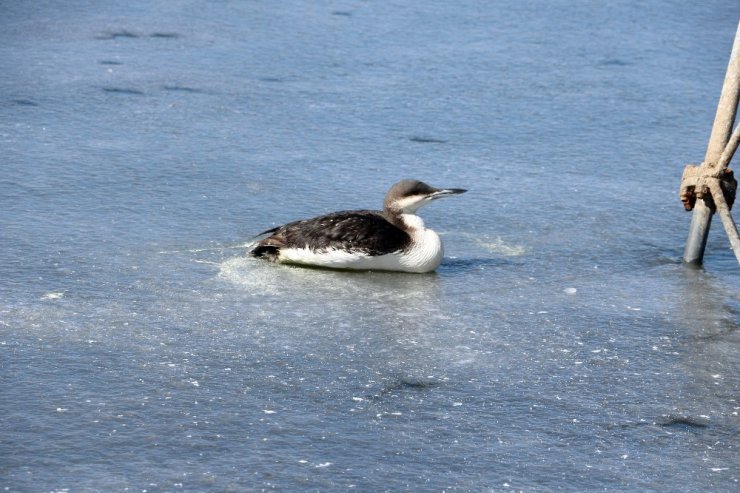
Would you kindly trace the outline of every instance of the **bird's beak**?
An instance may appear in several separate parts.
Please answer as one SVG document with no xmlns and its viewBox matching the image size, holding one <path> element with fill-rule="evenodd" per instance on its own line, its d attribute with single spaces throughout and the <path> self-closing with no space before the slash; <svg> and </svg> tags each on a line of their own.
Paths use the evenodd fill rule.
<svg viewBox="0 0 740 493">
<path fill-rule="evenodd" d="M 455 189 L 439 189 L 432 193 L 430 197 L 431 199 L 435 199 L 451 195 L 455 195 L 464 193 L 468 190 L 464 189 L 453 188 Z"/>
</svg>

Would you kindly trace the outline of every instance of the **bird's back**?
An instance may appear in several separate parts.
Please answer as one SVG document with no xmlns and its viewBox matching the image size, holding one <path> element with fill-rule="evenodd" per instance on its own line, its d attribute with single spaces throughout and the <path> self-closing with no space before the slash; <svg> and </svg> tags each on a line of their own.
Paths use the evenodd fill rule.
<svg viewBox="0 0 740 493">
<path fill-rule="evenodd" d="M 324 252 L 338 250 L 351 254 L 370 256 L 379 256 L 403 250 L 411 243 L 411 237 L 402 229 L 390 222 L 383 212 L 367 210 L 343 211 L 305 220 L 295 221 L 264 232 L 271 235 L 260 241 L 252 251 L 251 255 L 275 261 L 279 260 L 281 249 L 305 249 L 312 252 Z"/>
</svg>

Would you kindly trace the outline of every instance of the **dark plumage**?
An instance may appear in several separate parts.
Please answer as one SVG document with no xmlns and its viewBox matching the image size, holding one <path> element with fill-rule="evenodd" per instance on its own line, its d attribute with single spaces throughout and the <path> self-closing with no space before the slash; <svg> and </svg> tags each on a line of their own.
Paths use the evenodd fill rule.
<svg viewBox="0 0 740 493">
<path fill-rule="evenodd" d="M 308 246 L 312 249 L 319 251 L 333 248 L 375 256 L 402 250 L 410 243 L 411 239 L 408 233 L 391 223 L 381 211 L 360 210 L 356 211 L 343 211 L 305 220 L 296 221 L 266 231 L 258 235 L 271 234 L 271 236 L 261 241 L 250 253 L 255 257 L 262 257 L 275 261 L 281 247 L 302 248 Z"/>
</svg>

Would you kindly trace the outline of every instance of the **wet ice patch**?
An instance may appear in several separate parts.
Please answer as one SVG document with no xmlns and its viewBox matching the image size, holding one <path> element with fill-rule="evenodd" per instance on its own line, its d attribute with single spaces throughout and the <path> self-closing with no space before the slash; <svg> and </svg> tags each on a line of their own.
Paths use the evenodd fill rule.
<svg viewBox="0 0 740 493">
<path fill-rule="evenodd" d="M 271 263 L 245 255 L 241 255 L 218 263 L 218 277 L 237 286 L 252 295 L 302 295 L 322 296 L 334 299 L 364 300 L 368 301 L 383 300 L 391 298 L 400 302 L 416 304 L 435 297 L 439 291 L 439 282 L 436 277 L 419 274 L 368 271 L 351 271 L 315 268 Z"/>
<path fill-rule="evenodd" d="M 61 298 L 64 296 L 64 292 L 49 292 L 44 294 L 41 298 L 41 299 L 46 300 L 56 300 Z"/>
<path fill-rule="evenodd" d="M 279 283 L 275 282 L 274 277 L 264 265 L 260 266 L 257 260 L 244 256 L 228 259 L 218 264 L 219 270 L 218 276 L 222 279 L 239 286 L 255 294 L 275 294 L 279 293 L 280 289 Z"/>
<path fill-rule="evenodd" d="M 219 264 L 219 277 L 237 286 L 254 295 L 269 295 L 317 292 L 345 292 L 353 286 L 346 277 L 354 274 L 350 273 L 270 263 L 245 255 L 225 260 Z"/>
<path fill-rule="evenodd" d="M 655 420 L 655 424 L 664 427 L 682 427 L 680 426 L 691 428 L 705 428 L 709 426 L 710 422 L 710 417 L 707 415 L 694 416 L 685 414 L 664 414 Z"/>
<path fill-rule="evenodd" d="M 505 256 L 520 256 L 526 254 L 526 247 L 519 245 L 512 245 L 508 244 L 500 237 L 496 237 L 495 239 L 481 238 L 475 239 L 476 244 L 490 252 L 493 253 Z"/>
</svg>

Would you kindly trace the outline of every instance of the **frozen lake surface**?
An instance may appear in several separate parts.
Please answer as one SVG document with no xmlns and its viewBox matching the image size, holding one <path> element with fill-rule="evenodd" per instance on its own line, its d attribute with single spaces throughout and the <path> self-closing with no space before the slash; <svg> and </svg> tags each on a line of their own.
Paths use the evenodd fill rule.
<svg viewBox="0 0 740 493">
<path fill-rule="evenodd" d="M 683 165 L 702 160 L 738 19 L 736 1 L 575 2 L 559 1 L 373 2 L 356 0 L 264 2 L 1 2 L 0 7 L 0 368 L 0 485 L 3 491 L 687 491 L 738 491 L 740 432 L 740 271 L 717 219 L 702 270 L 687 269 L 680 262 L 690 218 L 676 196 Z M 435 274 L 347 273 L 268 265 L 245 257 L 243 247 L 257 232 L 287 221 L 341 209 L 378 208 L 389 185 L 407 176 L 469 193 L 429 205 L 420 213 L 445 241 L 446 259 Z"/>
</svg>

